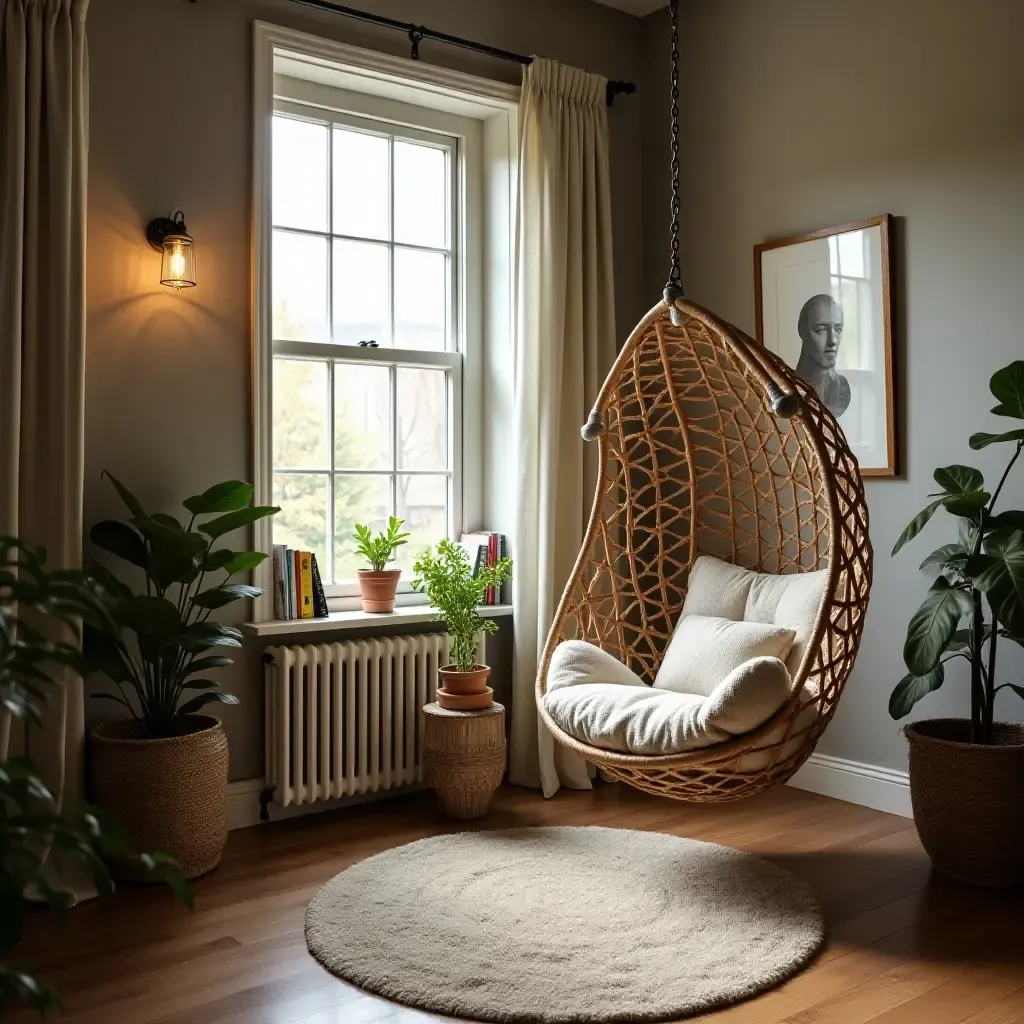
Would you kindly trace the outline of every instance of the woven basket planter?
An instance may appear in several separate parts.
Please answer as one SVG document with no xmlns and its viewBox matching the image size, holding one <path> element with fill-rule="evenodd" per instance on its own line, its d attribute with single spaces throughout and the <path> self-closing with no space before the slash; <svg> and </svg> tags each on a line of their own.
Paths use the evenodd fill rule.
<svg viewBox="0 0 1024 1024">
<path fill-rule="evenodd" d="M 183 876 L 190 880 L 208 872 L 218 865 L 227 839 L 226 799 L 228 775 L 228 744 L 220 721 L 211 715 L 184 716 L 192 730 L 173 737 L 157 739 L 141 738 L 139 725 L 132 718 L 104 723 L 92 731 L 92 782 L 94 802 L 118 818 L 134 851 L 168 853 L 178 861 Z M 139 877 L 123 864 L 115 872 L 121 877 Z"/>
<path fill-rule="evenodd" d="M 1005 886 L 1024 884 L 1024 815 L 1020 806 L 1024 789 L 1024 724 L 995 723 L 992 745 L 970 743 L 970 722 L 966 719 L 937 719 L 917 722 L 904 729 L 910 745 L 910 784 L 915 823 L 924 847 L 939 874 L 974 885 Z"/>
</svg>

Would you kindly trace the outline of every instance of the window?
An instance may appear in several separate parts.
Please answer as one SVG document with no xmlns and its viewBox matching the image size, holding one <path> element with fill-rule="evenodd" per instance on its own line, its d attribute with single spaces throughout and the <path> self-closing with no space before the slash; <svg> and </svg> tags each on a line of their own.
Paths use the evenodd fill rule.
<svg viewBox="0 0 1024 1024">
<path fill-rule="evenodd" d="M 462 529 L 461 451 L 464 338 L 460 328 L 460 150 L 458 137 L 278 101 L 273 117 L 271 294 L 273 366 L 273 502 L 282 508 L 273 521 L 273 542 L 314 551 L 325 582 L 341 595 L 361 564 L 351 537 L 356 521 L 381 528 L 392 513 L 405 520 L 411 541 L 400 550 L 397 567 L 409 570 L 422 548 Z"/>
</svg>

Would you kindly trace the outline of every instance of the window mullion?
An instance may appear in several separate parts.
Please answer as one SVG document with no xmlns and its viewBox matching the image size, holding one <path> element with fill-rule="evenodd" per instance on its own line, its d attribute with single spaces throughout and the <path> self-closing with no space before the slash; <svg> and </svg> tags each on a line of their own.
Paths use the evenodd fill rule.
<svg viewBox="0 0 1024 1024">
<path fill-rule="evenodd" d="M 328 379 L 329 393 L 328 398 L 329 460 L 330 472 L 327 491 L 327 537 L 328 541 L 327 558 L 329 579 L 333 581 L 335 577 L 334 567 L 335 549 L 335 486 L 336 458 L 335 399 L 336 391 L 335 382 L 336 364 L 332 359 L 328 364 Z"/>
<path fill-rule="evenodd" d="M 392 365 L 390 369 L 391 403 L 392 456 L 391 461 L 391 514 L 397 517 L 398 513 L 397 504 L 397 482 L 399 438 L 397 391 L 397 366 Z"/>
</svg>

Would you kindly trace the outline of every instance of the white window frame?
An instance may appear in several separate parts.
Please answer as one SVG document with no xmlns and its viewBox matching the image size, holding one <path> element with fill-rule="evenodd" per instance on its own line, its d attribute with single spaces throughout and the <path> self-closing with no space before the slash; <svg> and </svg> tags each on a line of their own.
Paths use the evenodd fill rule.
<svg viewBox="0 0 1024 1024">
<path fill-rule="evenodd" d="M 258 21 L 254 27 L 253 321 L 253 475 L 258 503 L 272 502 L 272 378 L 274 354 L 307 358 L 442 367 L 450 372 L 451 423 L 463 425 L 450 436 L 450 529 L 455 533 L 484 526 L 512 532 L 505 516 L 511 484 L 507 479 L 509 423 L 483 409 L 489 404 L 511 412 L 512 265 L 516 143 L 519 88 L 335 42 Z M 460 349 L 434 353 L 304 342 L 274 342 L 271 336 L 271 220 L 272 120 L 276 105 L 285 113 L 321 121 L 374 117 L 389 122 L 387 130 L 411 136 L 433 132 L 460 139 L 456 154 L 463 193 L 454 197 L 459 238 L 453 238 L 452 317 Z M 265 591 L 254 608 L 257 623 L 272 619 L 270 561 L 255 571 L 253 581 Z M 328 589 L 332 612 L 357 607 L 356 586 L 345 584 Z M 272 520 L 262 520 L 254 526 L 254 546 L 269 552 L 272 541 Z M 480 168 L 467 167 L 467 138 L 475 132 Z M 416 603 L 420 595 L 400 594 L 400 603 Z M 459 119 L 479 125 L 459 131 Z M 460 288 L 470 273 L 481 278 Z M 403 104 L 414 104 L 415 113 L 403 113 Z"/>
</svg>

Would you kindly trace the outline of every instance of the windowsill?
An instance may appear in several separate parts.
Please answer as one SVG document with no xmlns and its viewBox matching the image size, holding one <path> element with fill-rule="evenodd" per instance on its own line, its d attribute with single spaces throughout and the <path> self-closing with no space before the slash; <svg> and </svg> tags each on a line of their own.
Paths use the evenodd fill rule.
<svg viewBox="0 0 1024 1024">
<path fill-rule="evenodd" d="M 395 624 L 409 625 L 437 621 L 437 609 L 420 604 L 396 607 L 392 613 L 369 613 L 358 610 L 335 612 L 324 618 L 267 621 L 244 623 L 241 628 L 246 635 L 260 637 L 325 632 L 354 632 L 368 627 Z M 509 604 L 478 607 L 478 613 L 484 618 L 510 617 L 513 613 L 513 606 Z"/>
</svg>

